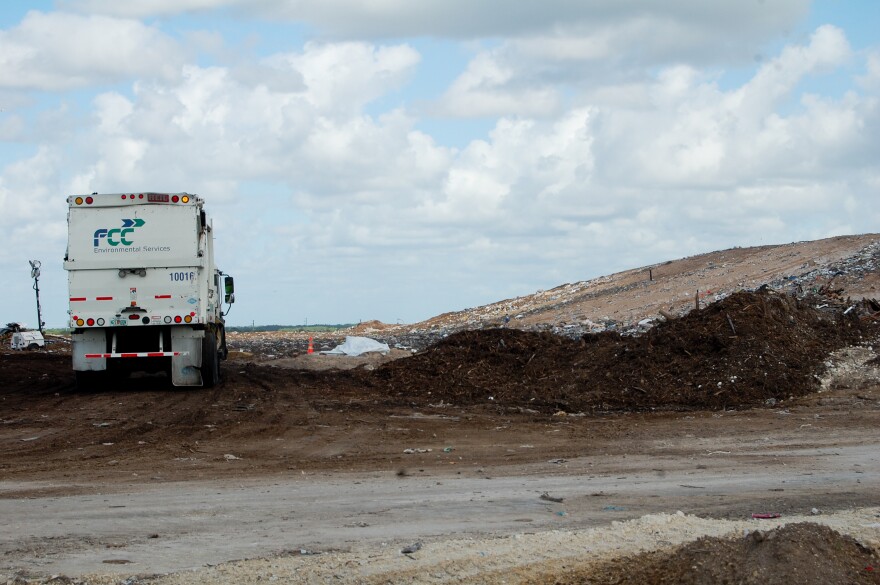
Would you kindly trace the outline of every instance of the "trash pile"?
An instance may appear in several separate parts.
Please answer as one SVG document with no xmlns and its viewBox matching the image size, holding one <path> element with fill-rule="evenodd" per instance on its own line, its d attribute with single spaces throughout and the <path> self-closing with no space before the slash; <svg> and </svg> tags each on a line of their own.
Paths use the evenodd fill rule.
<svg viewBox="0 0 880 585">
<path fill-rule="evenodd" d="M 698 311 L 661 323 L 638 337 L 607 331 L 573 340 L 548 333 L 503 329 L 465 331 L 454 334 L 409 359 L 383 365 L 368 382 L 383 387 L 388 394 L 416 404 L 490 405 L 539 411 L 567 413 L 665 409 L 721 409 L 781 402 L 816 390 L 826 355 L 837 349 L 877 337 L 880 305 L 873 301 L 860 301 L 845 307 L 821 297 L 799 298 L 763 287 L 755 292 L 737 292 Z"/>
<path fill-rule="evenodd" d="M 863 292 L 872 288 L 862 285 L 869 281 L 880 290 L 880 243 L 876 234 L 790 244 L 730 249 L 681 259 L 560 286 L 552 289 L 439 316 L 407 327 L 408 333 L 441 335 L 466 330 L 501 327 L 509 327 L 532 331 L 548 331 L 575 339 L 584 334 L 610 330 L 636 336 L 651 326 L 660 308 L 680 317 L 693 309 L 695 293 L 703 304 L 716 302 L 738 290 L 750 290 L 765 284 L 777 290 L 802 296 L 818 292 L 821 287 L 829 285 Z"/>
<path fill-rule="evenodd" d="M 268 359 L 288 357 L 304 354 L 308 351 L 309 339 L 313 335 L 307 332 L 275 331 L 268 332 L 227 332 L 227 341 L 230 351 L 244 352 Z M 325 335 L 320 342 L 314 344 L 316 350 L 330 349 L 341 340 L 340 336 Z"/>
</svg>

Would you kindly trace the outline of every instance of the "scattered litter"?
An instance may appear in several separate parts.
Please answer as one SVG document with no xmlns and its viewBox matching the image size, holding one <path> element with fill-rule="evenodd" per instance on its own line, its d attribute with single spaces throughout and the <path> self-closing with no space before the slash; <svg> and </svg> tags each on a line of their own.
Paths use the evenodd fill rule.
<svg viewBox="0 0 880 585">
<path fill-rule="evenodd" d="M 553 459 L 548 461 L 548 463 L 555 464 L 562 464 L 567 462 L 567 460 L 563 458 L 556 458 L 558 459 Z"/>
<path fill-rule="evenodd" d="M 705 486 L 699 486 L 684 484 L 680 484 L 680 487 L 694 489 L 705 489 Z"/>
<path fill-rule="evenodd" d="M 229 461 L 236 460 L 240 460 L 241 458 L 236 456 L 232 454 L 226 454 L 223 456 L 225 460 Z"/>
<path fill-rule="evenodd" d="M 564 497 L 556 497 L 549 495 L 546 491 L 539 496 L 542 500 L 558 503 L 560 503 L 564 501 Z"/>
<path fill-rule="evenodd" d="M 33 436 L 35 437 L 22 438 L 21 441 L 26 442 L 32 441 L 36 440 L 40 438 L 39 436 Z"/>
<path fill-rule="evenodd" d="M 773 519 L 782 517 L 780 513 L 754 513 L 750 516 L 754 519 Z"/>
<path fill-rule="evenodd" d="M 454 449 L 453 447 L 445 447 L 443 450 L 444 453 L 449 453 L 455 450 Z"/>
<path fill-rule="evenodd" d="M 562 517 L 567 515 L 568 514 L 564 511 L 557 511 L 555 514 L 558 516 Z"/>
<path fill-rule="evenodd" d="M 390 352 L 390 348 L 387 343 L 383 343 L 371 338 L 354 336 L 346 336 L 344 343 L 337 345 L 334 349 L 320 352 L 326 355 L 338 355 L 359 356 L 365 353 L 376 352 L 386 355 Z"/>
<path fill-rule="evenodd" d="M 428 453 L 432 452 L 432 449 L 428 448 L 427 449 L 421 448 L 408 448 L 403 450 L 404 455 L 405 454 Z"/>
<path fill-rule="evenodd" d="M 415 542 L 415 543 L 404 548 L 401 551 L 402 554 L 411 554 L 421 550 L 422 546 L 422 542 Z"/>
<path fill-rule="evenodd" d="M 626 511 L 626 508 L 621 506 L 612 505 L 608 505 L 603 508 L 604 511 Z"/>
</svg>

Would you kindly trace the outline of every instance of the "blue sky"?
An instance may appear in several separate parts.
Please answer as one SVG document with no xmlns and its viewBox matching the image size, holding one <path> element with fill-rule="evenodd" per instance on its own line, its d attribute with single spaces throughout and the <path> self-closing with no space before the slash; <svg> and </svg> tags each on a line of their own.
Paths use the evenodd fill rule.
<svg viewBox="0 0 880 585">
<path fill-rule="evenodd" d="M 238 302 L 229 317 L 231 324 L 418 320 L 624 269 L 717 249 L 877 231 L 880 214 L 880 38 L 880 4 L 871 1 L 727 0 L 610 1 L 546 0 L 542 3 L 450 0 L 259 0 L 60 0 L 0 5 L 0 290 L 4 290 L 0 321 L 36 321 L 27 259 L 41 259 L 44 315 L 49 327 L 66 323 L 66 277 L 61 264 L 66 244 L 66 196 L 81 192 L 186 191 L 203 195 L 214 218 L 220 267 L 236 276 Z"/>
</svg>

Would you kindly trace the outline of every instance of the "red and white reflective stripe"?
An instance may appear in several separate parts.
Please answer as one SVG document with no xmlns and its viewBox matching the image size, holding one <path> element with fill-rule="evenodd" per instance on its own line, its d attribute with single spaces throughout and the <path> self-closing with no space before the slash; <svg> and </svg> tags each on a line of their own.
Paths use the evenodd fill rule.
<svg viewBox="0 0 880 585">
<path fill-rule="evenodd" d="M 99 296 L 94 298 L 97 301 L 112 301 L 114 297 L 110 296 Z M 89 299 L 86 297 L 70 297 L 70 302 L 84 302 Z"/>
<path fill-rule="evenodd" d="M 85 358 L 89 359 L 96 358 L 129 358 L 152 357 L 171 357 L 175 356 L 188 355 L 189 352 L 139 352 L 135 353 L 105 353 L 85 354 Z"/>
<path fill-rule="evenodd" d="M 167 295 L 155 295 L 155 298 L 158 299 L 170 299 L 171 297 L 171 295 L 169 294 Z"/>
</svg>

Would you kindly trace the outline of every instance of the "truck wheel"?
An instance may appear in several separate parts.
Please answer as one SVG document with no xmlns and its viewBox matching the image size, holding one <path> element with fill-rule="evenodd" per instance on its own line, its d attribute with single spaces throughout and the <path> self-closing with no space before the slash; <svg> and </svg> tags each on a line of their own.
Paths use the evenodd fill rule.
<svg viewBox="0 0 880 585">
<path fill-rule="evenodd" d="M 214 332 L 206 329 L 202 344 L 202 361 L 201 370 L 203 386 L 207 388 L 215 386 L 219 380 L 219 366 L 218 353 L 216 343 L 216 338 Z"/>
<path fill-rule="evenodd" d="M 30 343 L 27 347 L 27 349 L 32 351 L 35 350 L 39 349 L 40 346 L 36 343 Z"/>
</svg>

